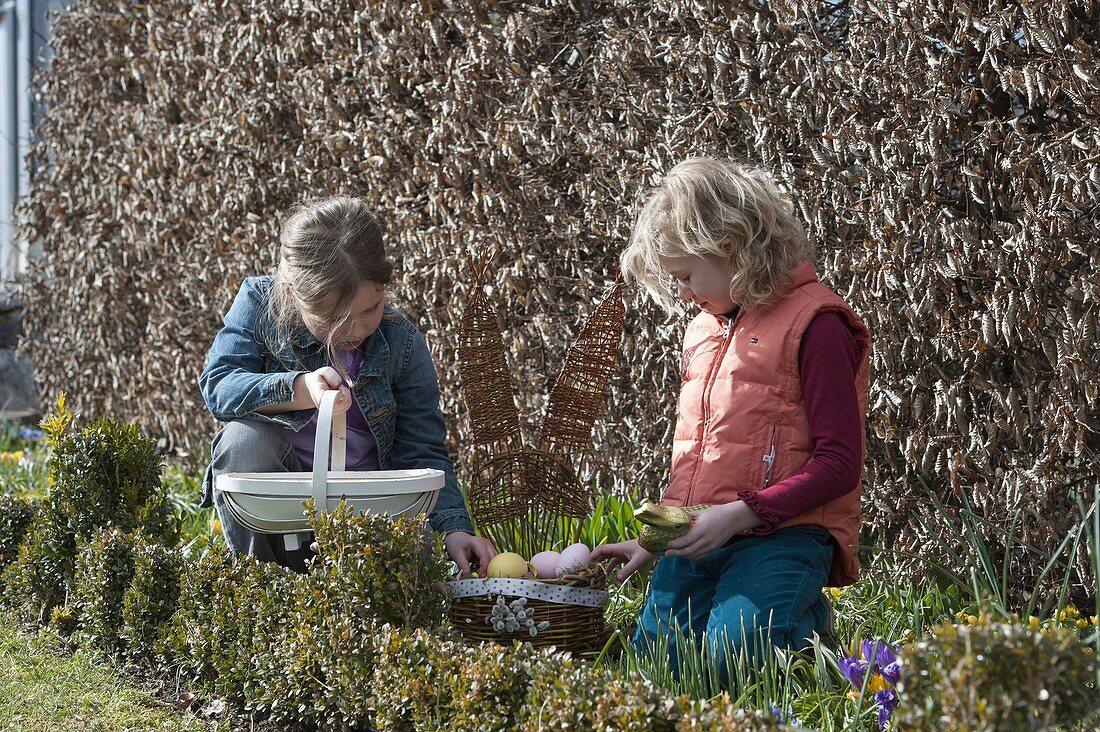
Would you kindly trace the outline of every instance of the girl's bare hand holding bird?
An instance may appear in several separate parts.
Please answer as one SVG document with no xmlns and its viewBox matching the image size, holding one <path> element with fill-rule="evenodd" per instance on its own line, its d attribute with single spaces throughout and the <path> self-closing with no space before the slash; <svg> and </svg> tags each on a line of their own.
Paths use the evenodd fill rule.
<svg viewBox="0 0 1100 732">
<path fill-rule="evenodd" d="M 691 528 L 682 536 L 668 542 L 668 549 L 664 555 L 694 559 L 701 559 L 723 545 L 735 535 L 746 534 L 762 523 L 743 501 L 738 500 L 730 503 L 715 505 L 705 509 L 696 514 Z"/>
</svg>

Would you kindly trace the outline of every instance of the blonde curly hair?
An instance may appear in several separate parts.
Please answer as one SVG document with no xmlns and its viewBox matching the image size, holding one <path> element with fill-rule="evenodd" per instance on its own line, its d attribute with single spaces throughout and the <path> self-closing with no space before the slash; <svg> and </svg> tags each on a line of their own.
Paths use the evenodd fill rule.
<svg viewBox="0 0 1100 732">
<path fill-rule="evenodd" d="M 792 282 L 792 271 L 804 260 L 812 258 L 813 251 L 801 222 L 795 217 L 792 201 L 778 189 L 772 176 L 764 169 L 733 161 L 694 156 L 671 168 L 657 187 L 648 193 L 632 230 L 629 244 L 620 257 L 620 267 L 627 279 L 637 281 L 660 304 L 670 311 L 676 310 L 677 297 L 672 282 L 660 264 L 660 258 L 693 257 L 717 257 L 728 262 L 733 272 L 729 289 L 732 300 L 747 309 L 766 308 L 784 295 L 786 286 Z"/>
</svg>

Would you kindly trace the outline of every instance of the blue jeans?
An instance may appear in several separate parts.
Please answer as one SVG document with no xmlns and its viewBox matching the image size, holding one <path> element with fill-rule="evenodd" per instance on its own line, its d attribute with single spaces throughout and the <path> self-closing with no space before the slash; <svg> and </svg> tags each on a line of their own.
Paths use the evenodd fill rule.
<svg viewBox="0 0 1100 732">
<path fill-rule="evenodd" d="M 695 639 L 697 651 L 705 639 L 710 645 L 707 651 L 720 659 L 723 680 L 726 676 L 725 642 L 734 653 L 740 652 L 744 641 L 751 645 L 745 649 L 750 657 L 760 652 L 763 644 L 796 650 L 808 646 L 814 632 L 823 633 L 829 621 L 830 609 L 822 591 L 832 563 L 833 545 L 829 533 L 821 527 L 802 526 L 785 528 L 768 535 L 736 537 L 699 561 L 676 557 L 661 557 L 653 572 L 650 590 L 633 641 L 640 654 L 653 654 L 655 640 L 662 637 L 668 640 L 670 670 L 677 673 L 674 627 Z"/>
</svg>

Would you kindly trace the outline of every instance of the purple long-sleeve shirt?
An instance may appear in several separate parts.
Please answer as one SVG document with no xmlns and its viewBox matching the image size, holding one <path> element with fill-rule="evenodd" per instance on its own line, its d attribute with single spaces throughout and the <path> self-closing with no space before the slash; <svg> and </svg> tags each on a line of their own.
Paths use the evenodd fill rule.
<svg viewBox="0 0 1100 732">
<path fill-rule="evenodd" d="M 352 471 L 371 471 L 380 469 L 376 442 L 357 400 L 353 399 L 353 404 L 349 407 L 346 417 L 346 469 Z M 293 446 L 303 470 L 312 471 L 314 461 L 314 448 L 318 418 L 316 411 L 307 425 L 297 432 L 289 428 L 284 428 L 284 432 Z M 355 382 L 363 360 L 363 352 L 361 348 L 353 351 L 341 351 L 338 355 L 351 383 Z"/>
<path fill-rule="evenodd" d="M 862 430 L 855 381 L 859 355 L 856 340 L 840 315 L 833 311 L 816 315 L 804 333 L 799 352 L 800 379 L 812 443 L 812 455 L 805 467 L 785 479 L 760 491 L 742 491 L 738 495 L 768 529 L 837 498 L 857 488 L 862 468 Z"/>
</svg>

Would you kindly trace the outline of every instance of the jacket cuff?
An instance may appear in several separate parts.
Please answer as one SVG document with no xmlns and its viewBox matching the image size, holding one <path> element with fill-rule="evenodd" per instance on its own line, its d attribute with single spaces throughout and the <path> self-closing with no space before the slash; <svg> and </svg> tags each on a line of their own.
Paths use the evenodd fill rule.
<svg viewBox="0 0 1100 732">
<path fill-rule="evenodd" d="M 439 533 L 458 531 L 464 531 L 474 535 L 473 525 L 464 509 L 449 509 L 441 511 L 434 511 L 429 517 L 429 523 L 432 529 Z"/>
<path fill-rule="evenodd" d="M 262 406 L 267 406 L 273 404 L 285 404 L 293 401 L 294 397 L 293 383 L 298 374 L 305 372 L 281 372 L 272 374 L 266 385 L 266 391 L 267 399 Z M 264 414 L 255 410 L 248 415 L 249 419 L 275 424 L 294 430 L 299 431 L 311 421 L 314 409 L 306 409 L 270 414 Z"/>
<path fill-rule="evenodd" d="M 297 376 L 304 372 L 292 371 L 272 374 L 268 384 L 268 404 L 280 404 L 292 402 L 294 398 L 294 391 L 293 384 Z"/>
</svg>

